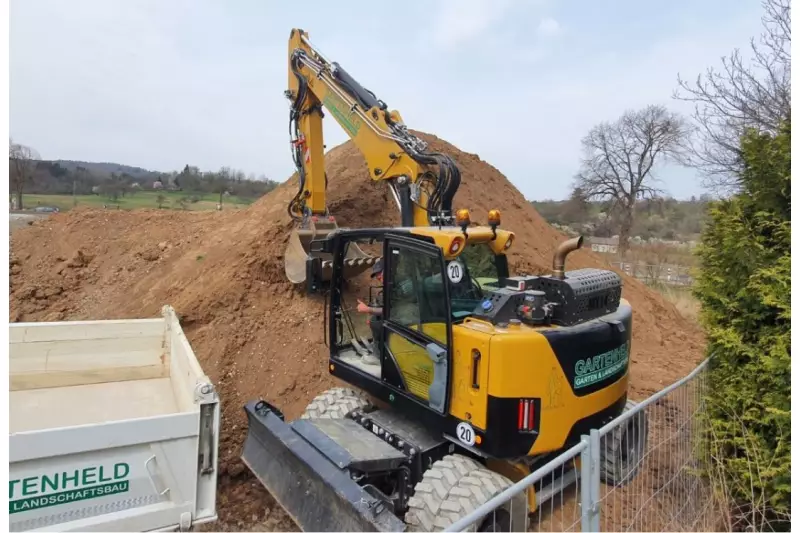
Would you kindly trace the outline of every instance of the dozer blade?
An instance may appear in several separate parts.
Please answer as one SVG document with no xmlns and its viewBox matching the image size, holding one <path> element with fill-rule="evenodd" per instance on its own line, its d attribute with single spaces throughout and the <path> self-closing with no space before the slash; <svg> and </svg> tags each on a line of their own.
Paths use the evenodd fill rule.
<svg viewBox="0 0 800 533">
<path fill-rule="evenodd" d="M 347 467 L 355 465 L 360 468 L 397 468 L 405 458 L 399 452 L 378 454 L 379 445 L 389 446 L 351 420 L 302 420 L 286 423 L 280 411 L 264 401 L 251 401 L 245 407 L 248 420 L 248 432 L 241 459 L 303 531 L 405 531 L 405 525 L 392 511 L 390 504 L 375 497 L 352 480 Z M 358 457 L 340 443 L 344 440 L 355 443 L 368 457 Z"/>
<path fill-rule="evenodd" d="M 297 228 L 291 234 L 284 256 L 286 276 L 293 284 L 304 284 L 309 281 L 308 264 L 310 258 L 316 258 L 320 260 L 315 282 L 329 282 L 332 274 L 332 254 L 313 251 L 311 249 L 311 242 L 315 240 L 322 240 L 331 232 L 337 229 L 337 223 L 331 218 L 325 221 L 319 220 L 309 220 L 305 226 Z M 344 260 L 344 269 L 343 274 L 345 278 L 352 278 L 372 267 L 378 258 L 371 256 L 360 249 L 356 244 L 351 242 Z"/>
</svg>

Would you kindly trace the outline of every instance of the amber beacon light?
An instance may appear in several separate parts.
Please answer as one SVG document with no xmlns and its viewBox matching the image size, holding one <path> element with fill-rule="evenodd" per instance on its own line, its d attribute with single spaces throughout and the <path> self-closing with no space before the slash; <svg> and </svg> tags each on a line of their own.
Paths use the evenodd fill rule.
<svg viewBox="0 0 800 533">
<path fill-rule="evenodd" d="M 457 225 L 461 227 L 464 232 L 466 232 L 466 228 L 470 225 L 471 220 L 470 219 L 470 214 L 468 209 L 459 209 L 456 213 L 456 221 Z"/>
<path fill-rule="evenodd" d="M 490 226 L 494 228 L 500 225 L 501 221 L 501 215 L 500 211 L 496 209 L 491 209 L 488 214 L 488 222 Z"/>
</svg>

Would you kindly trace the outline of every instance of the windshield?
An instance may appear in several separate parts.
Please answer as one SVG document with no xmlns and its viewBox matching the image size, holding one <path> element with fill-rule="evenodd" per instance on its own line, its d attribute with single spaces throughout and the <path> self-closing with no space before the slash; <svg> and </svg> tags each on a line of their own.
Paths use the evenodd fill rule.
<svg viewBox="0 0 800 533">
<path fill-rule="evenodd" d="M 507 265 L 505 256 L 496 256 L 487 243 L 480 244 L 469 244 L 458 258 L 447 262 L 446 272 L 450 282 L 450 293 L 451 307 L 453 318 L 458 320 L 470 316 L 483 299 L 485 291 L 499 286 L 499 280 L 507 275 Z"/>
</svg>

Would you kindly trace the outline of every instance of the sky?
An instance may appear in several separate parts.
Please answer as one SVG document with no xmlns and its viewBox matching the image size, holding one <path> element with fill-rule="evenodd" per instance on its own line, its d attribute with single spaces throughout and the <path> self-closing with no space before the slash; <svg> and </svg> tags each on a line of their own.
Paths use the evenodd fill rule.
<svg viewBox="0 0 800 533">
<path fill-rule="evenodd" d="M 205 0 L 11 0 L 10 11 L 10 134 L 15 141 L 35 148 L 43 158 L 114 162 L 163 171 L 180 170 L 186 163 L 209 171 L 228 166 L 283 182 L 294 170 L 289 148 L 287 85 L 287 43 L 291 28 L 306 29 L 314 45 L 399 113 L 410 128 L 434 134 L 498 167 L 529 200 L 567 198 L 581 158 L 581 139 L 596 123 L 617 119 L 624 111 L 658 103 L 688 115 L 691 105 L 673 98 L 678 76 L 693 79 L 737 47 L 744 48 L 760 31 L 760 1 L 676 0 L 668 2 L 565 0 L 497 0 L 315 1 L 239 0 L 228 2 Z M 658 170 L 661 189 L 679 199 L 705 193 L 695 170 L 669 165 Z M 329 148 L 348 140 L 345 132 L 331 119 L 325 121 L 325 142 Z"/>
</svg>

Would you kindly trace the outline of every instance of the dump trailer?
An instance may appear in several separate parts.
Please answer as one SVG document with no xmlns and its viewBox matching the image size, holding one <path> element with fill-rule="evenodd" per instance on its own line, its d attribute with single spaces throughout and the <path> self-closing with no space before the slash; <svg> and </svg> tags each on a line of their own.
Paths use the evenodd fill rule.
<svg viewBox="0 0 800 533">
<path fill-rule="evenodd" d="M 555 250 L 551 274 L 510 276 L 506 256 L 515 234 L 499 228 L 499 210 L 490 211 L 490 227 L 471 225 L 468 210 L 457 210 L 457 226 L 396 228 L 337 229 L 310 247 L 332 259 L 326 318 L 329 374 L 351 386 L 326 390 L 312 400 L 299 420 L 286 420 L 279 404 L 256 398 L 245 404 L 249 432 L 241 454 L 244 462 L 302 529 L 309 531 L 440 531 L 580 441 L 580 436 L 604 425 L 633 405 L 627 398 L 633 308 L 621 296 L 622 280 L 615 272 L 599 269 L 566 270 L 566 256 L 582 245 L 582 237 L 567 240 Z M 612 485 L 627 483 L 637 475 L 647 438 L 647 416 L 641 412 L 609 434 L 601 454 L 601 480 Z M 578 472 L 568 468 L 520 493 L 477 526 L 480 531 L 526 531 L 529 514 L 577 479 Z M 382 261 L 370 287 L 382 295 L 381 304 L 353 306 L 359 297 L 345 278 L 347 250 L 352 243 L 381 247 Z M 367 331 L 362 320 L 350 315 L 353 310 L 373 314 Z M 310 258 L 309 273 L 320 276 Z"/>
<path fill-rule="evenodd" d="M 220 416 L 218 396 L 209 378 L 203 372 L 172 308 L 165 306 L 161 318 L 149 319 L 27 323 L 10 323 L 9 531 L 119 531 L 184 530 L 216 519 L 217 458 Z"/>
</svg>

